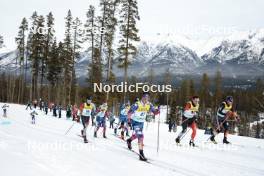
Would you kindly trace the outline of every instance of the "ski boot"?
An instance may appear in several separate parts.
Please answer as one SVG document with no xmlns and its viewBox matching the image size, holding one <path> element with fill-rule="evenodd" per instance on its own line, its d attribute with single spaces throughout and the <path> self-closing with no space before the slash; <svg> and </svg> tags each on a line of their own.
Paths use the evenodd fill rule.
<svg viewBox="0 0 264 176">
<path fill-rule="evenodd" d="M 139 150 L 139 160 L 143 161 L 147 161 L 147 159 L 144 155 L 144 154 L 143 150 Z"/>
<path fill-rule="evenodd" d="M 189 142 L 189 145 L 193 147 L 195 147 L 194 139 L 193 141 L 192 138 Z"/>
<path fill-rule="evenodd" d="M 181 144 L 180 143 L 180 138 L 177 137 L 175 140 L 177 145 Z"/>
<path fill-rule="evenodd" d="M 103 138 L 107 138 L 105 132 L 103 134 Z"/>
<path fill-rule="evenodd" d="M 95 131 L 94 133 L 94 137 L 97 138 L 97 132 Z"/>
<path fill-rule="evenodd" d="M 126 137 L 130 137 L 128 131 L 126 133 Z"/>
<path fill-rule="evenodd" d="M 130 138 L 128 139 L 127 140 L 127 145 L 129 150 L 133 149 L 132 148 L 132 145 L 131 144 L 132 140 Z"/>
<path fill-rule="evenodd" d="M 124 140 L 124 131 L 121 131 L 121 139 Z"/>
<path fill-rule="evenodd" d="M 215 136 L 213 134 L 210 138 L 211 142 L 214 142 L 212 143 L 217 144 L 217 142 L 215 140 Z"/>
<path fill-rule="evenodd" d="M 231 142 L 227 141 L 227 137 L 224 137 L 223 142 L 225 144 L 231 144 L 229 143 Z"/>
<path fill-rule="evenodd" d="M 88 141 L 86 137 L 87 136 L 83 136 L 84 140 L 84 143 L 88 143 Z"/>
</svg>

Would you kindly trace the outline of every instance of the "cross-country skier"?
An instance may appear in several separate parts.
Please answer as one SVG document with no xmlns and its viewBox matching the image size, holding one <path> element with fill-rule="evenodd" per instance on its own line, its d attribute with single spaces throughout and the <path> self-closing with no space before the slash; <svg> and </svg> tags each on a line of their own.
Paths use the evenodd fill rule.
<svg viewBox="0 0 264 176">
<path fill-rule="evenodd" d="M 210 138 L 210 139 L 213 143 L 217 144 L 217 142 L 215 140 L 215 136 L 223 130 L 224 130 L 224 135 L 223 142 L 224 144 L 228 144 L 230 143 L 227 139 L 228 132 L 229 128 L 228 119 L 232 119 L 239 120 L 239 118 L 236 112 L 234 111 L 233 106 L 233 97 L 231 96 L 227 96 L 224 102 L 223 101 L 217 111 L 216 124 L 216 130 L 215 130 Z"/>
<path fill-rule="evenodd" d="M 124 135 L 126 131 L 126 136 L 129 136 L 128 131 L 128 123 L 127 125 L 128 119 L 128 113 L 130 108 L 130 104 L 128 103 L 127 103 L 121 107 L 120 115 L 119 118 L 119 122 L 115 128 L 114 131 L 115 134 L 117 134 L 117 128 L 120 129 L 121 129 L 121 139 L 125 140 L 124 139 Z"/>
<path fill-rule="evenodd" d="M 61 111 L 62 113 L 62 108 L 61 103 L 58 107 L 59 118 L 63 117 L 62 116 Z"/>
<path fill-rule="evenodd" d="M 53 116 L 56 117 L 57 117 L 57 104 L 54 104 L 53 107 Z"/>
<path fill-rule="evenodd" d="M 3 112 L 3 117 L 7 117 L 7 108 L 9 108 L 9 105 L 5 104 L 2 106 Z"/>
<path fill-rule="evenodd" d="M 109 113 L 107 111 L 108 107 L 107 103 L 103 103 L 100 107 L 99 105 L 99 112 L 97 112 L 96 117 L 96 125 L 94 133 L 94 137 L 97 137 L 97 133 L 100 127 L 104 128 L 103 129 L 103 137 L 106 138 L 107 138 L 106 135 L 106 118 L 110 117 L 109 116 Z"/>
<path fill-rule="evenodd" d="M 66 118 L 69 119 L 71 118 L 71 113 L 72 115 L 71 108 L 72 110 L 71 106 L 72 107 L 69 103 L 69 105 L 67 105 L 66 110 Z"/>
<path fill-rule="evenodd" d="M 153 105 L 149 102 L 149 94 L 148 92 L 144 92 L 141 100 L 140 101 L 136 101 L 135 104 L 132 105 L 129 111 L 128 116 L 129 120 L 131 117 L 131 123 L 133 128 L 133 132 L 132 136 L 128 139 L 127 140 L 127 145 L 130 150 L 132 149 L 132 147 L 131 142 L 135 139 L 137 138 L 138 140 L 139 154 L 139 159 L 143 161 L 147 161 L 147 159 L 144 154 L 143 149 L 143 144 L 144 136 L 143 131 L 145 119 L 148 112 L 153 112 L 155 116 L 156 115 L 160 113 L 159 108 L 157 109 L 155 109 Z"/>
<path fill-rule="evenodd" d="M 110 128 L 114 129 L 115 116 L 111 113 L 109 118 L 110 126 L 109 128 L 112 129 Z"/>
<path fill-rule="evenodd" d="M 31 101 L 28 101 L 26 109 L 26 111 L 29 107 L 31 111 L 32 110 L 31 103 Z"/>
<path fill-rule="evenodd" d="M 197 125 L 196 126 L 196 121 L 198 117 L 199 105 L 199 97 L 197 96 L 193 96 L 190 101 L 189 101 L 186 103 L 182 117 L 182 130 L 181 132 L 175 140 L 177 144 L 179 144 L 182 137 L 186 132 L 187 131 L 187 127 L 189 127 L 192 129 L 191 140 L 189 141 L 189 145 L 191 146 L 195 146 L 194 140 L 196 135 Z"/>
<path fill-rule="evenodd" d="M 46 116 L 48 113 L 48 103 L 46 101 L 44 105 L 45 112 Z"/>
<path fill-rule="evenodd" d="M 33 106 L 36 110 L 37 106 L 37 102 L 38 103 L 36 99 L 33 101 Z"/>
<path fill-rule="evenodd" d="M 35 116 L 39 114 L 37 113 L 35 108 L 34 107 L 30 114 L 31 116 L 32 122 L 30 123 L 35 124 Z"/>
<path fill-rule="evenodd" d="M 72 121 L 77 121 L 78 108 L 76 104 L 75 104 L 72 109 Z"/>
<path fill-rule="evenodd" d="M 80 109 L 80 113 L 81 119 L 83 126 L 83 130 L 81 130 L 81 134 L 83 137 L 85 143 L 89 142 L 88 141 L 86 135 L 87 137 L 87 131 L 86 133 L 91 117 L 92 113 L 97 110 L 96 109 L 95 105 L 92 102 L 92 97 L 87 97 L 86 102 L 82 104 L 81 103 Z"/>
</svg>

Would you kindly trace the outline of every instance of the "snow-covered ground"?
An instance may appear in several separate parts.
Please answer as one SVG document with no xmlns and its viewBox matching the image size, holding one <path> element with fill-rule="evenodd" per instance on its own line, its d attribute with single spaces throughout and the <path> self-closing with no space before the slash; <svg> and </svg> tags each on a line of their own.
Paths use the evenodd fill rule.
<svg viewBox="0 0 264 176">
<path fill-rule="evenodd" d="M 152 164 L 139 161 L 136 154 L 127 150 L 125 143 L 113 135 L 113 130 L 107 129 L 107 139 L 102 138 L 101 130 L 98 134 L 98 138 L 93 138 L 93 128 L 89 126 L 89 144 L 84 144 L 81 138 L 77 136 L 82 128 L 81 124 L 75 124 L 69 133 L 64 135 L 68 128 L 74 123 L 70 120 L 54 118 L 51 113 L 47 116 L 41 111 L 36 118 L 36 125 L 31 125 L 29 112 L 22 105 L 10 104 L 8 111 L 8 118 L 2 118 L 2 111 L 0 117 L 0 175 L 7 176 L 80 176 L 88 175 L 91 176 L 119 176 L 123 175 L 132 176 L 138 175 L 165 176 L 221 176 L 225 175 L 240 176 L 246 176 L 264 175 L 264 140 L 244 137 L 230 136 L 229 139 L 234 145 L 212 144 L 205 142 L 209 136 L 203 134 L 203 130 L 199 130 L 196 142 L 199 147 L 191 148 L 187 145 L 190 135 L 190 131 L 182 141 L 183 147 L 176 146 L 174 140 L 176 136 L 180 131 L 179 126 L 176 133 L 169 133 L 166 125 L 161 123 L 160 130 L 160 146 L 158 155 L 157 153 L 157 130 L 158 123 L 150 123 L 145 125 L 145 154 L 150 160 Z M 221 134 L 215 138 L 220 142 L 224 136 Z M 137 144 L 135 140 L 133 147 L 137 151 Z M 0 102 L 0 107 L 4 104 Z"/>
</svg>

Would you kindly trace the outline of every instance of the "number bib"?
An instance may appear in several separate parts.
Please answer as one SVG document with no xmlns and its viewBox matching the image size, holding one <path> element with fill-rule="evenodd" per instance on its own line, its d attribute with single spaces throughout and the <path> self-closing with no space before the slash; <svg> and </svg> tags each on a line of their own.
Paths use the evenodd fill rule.
<svg viewBox="0 0 264 176">
<path fill-rule="evenodd" d="M 89 109 L 83 109 L 83 111 L 82 115 L 85 116 L 91 116 L 91 110 Z"/>
</svg>

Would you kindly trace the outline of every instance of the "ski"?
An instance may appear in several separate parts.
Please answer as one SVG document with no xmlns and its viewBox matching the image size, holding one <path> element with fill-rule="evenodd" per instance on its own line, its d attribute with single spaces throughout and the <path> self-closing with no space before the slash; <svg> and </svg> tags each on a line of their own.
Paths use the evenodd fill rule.
<svg viewBox="0 0 264 176">
<path fill-rule="evenodd" d="M 136 151 L 132 149 L 131 150 L 126 147 L 124 148 L 135 154 L 139 156 L 140 157 L 141 156 L 140 153 L 139 153 Z M 141 160 L 138 160 L 144 162 L 145 162 L 149 164 L 153 164 L 152 163 L 151 161 L 153 160 L 149 159 L 145 161 Z"/>
</svg>

